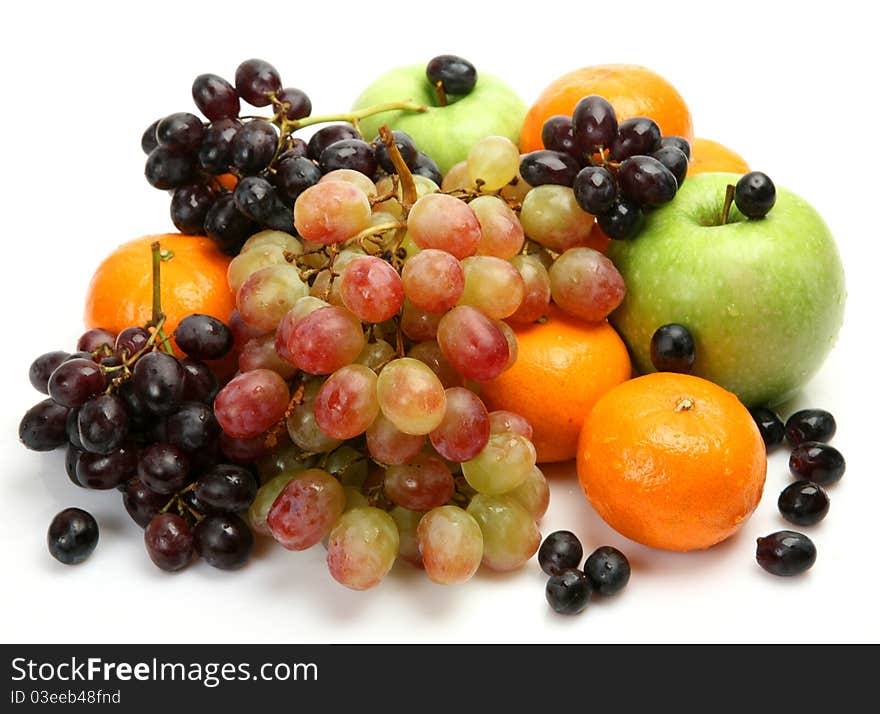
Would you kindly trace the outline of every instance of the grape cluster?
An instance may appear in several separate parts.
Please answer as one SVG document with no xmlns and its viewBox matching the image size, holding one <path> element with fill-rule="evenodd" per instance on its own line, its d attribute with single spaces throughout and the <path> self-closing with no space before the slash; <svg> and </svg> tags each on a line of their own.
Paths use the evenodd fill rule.
<svg viewBox="0 0 880 714">
<path fill-rule="evenodd" d="M 370 177 L 394 170 L 383 147 L 366 141 L 352 124 L 332 124 L 318 131 L 308 143 L 292 135 L 295 130 L 324 120 L 311 116 L 312 106 L 308 95 L 298 88 L 282 87 L 279 72 L 265 60 L 249 59 L 237 66 L 234 85 L 216 74 L 198 75 L 192 85 L 193 102 L 208 121 L 188 112 L 173 113 L 152 123 L 143 134 L 140 145 L 148 156 L 144 173 L 151 186 L 172 192 L 170 210 L 172 222 L 183 233 L 209 235 L 227 254 L 236 255 L 245 239 L 262 228 L 294 232 L 292 210 L 298 196 L 328 173 L 338 170 L 356 171 Z M 437 165 L 428 157 L 418 152 L 410 136 L 397 132 L 398 148 L 412 171 L 440 181 Z M 273 117 L 241 117 L 241 99 L 255 107 L 272 106 Z"/>
<path fill-rule="evenodd" d="M 578 102 L 571 117 L 559 115 L 549 118 L 542 128 L 542 139 L 545 149 L 529 153 L 523 157 L 520 174 L 532 186 L 560 186 L 572 188 L 575 201 L 585 212 L 595 215 L 602 230 L 612 239 L 627 239 L 636 236 L 642 225 L 644 212 L 671 201 L 686 177 L 691 147 L 686 139 L 676 136 L 663 137 L 656 122 L 646 117 L 634 117 L 619 123 L 613 106 L 603 97 L 591 94 Z"/>
<path fill-rule="evenodd" d="M 161 327 L 128 327 L 117 335 L 95 328 L 81 335 L 73 355 L 59 350 L 39 356 L 30 367 L 31 385 L 49 396 L 27 411 L 19 426 L 19 437 L 26 447 L 40 452 L 66 446 L 66 468 L 69 479 L 78 487 L 121 491 L 124 505 L 131 518 L 144 528 L 147 553 L 156 565 L 168 571 L 185 567 L 197 553 L 212 566 L 227 569 L 242 566 L 251 555 L 253 536 L 247 523 L 237 514 L 250 506 L 259 485 L 252 471 L 233 462 L 241 462 L 241 446 L 221 433 L 212 406 L 218 387 L 217 378 L 205 361 L 223 357 L 233 347 L 232 332 L 221 321 L 207 315 L 191 315 L 181 321 L 173 337 L 188 357 L 176 358 Z M 97 525 L 88 513 L 69 508 L 56 517 L 49 532 L 49 551 L 64 563 L 81 562 L 97 543 Z"/>
</svg>

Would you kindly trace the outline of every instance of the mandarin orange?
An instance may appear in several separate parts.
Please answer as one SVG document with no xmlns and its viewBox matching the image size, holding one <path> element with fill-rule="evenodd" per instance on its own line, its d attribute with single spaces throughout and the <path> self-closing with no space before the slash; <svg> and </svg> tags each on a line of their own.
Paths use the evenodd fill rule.
<svg viewBox="0 0 880 714">
<path fill-rule="evenodd" d="M 605 97 L 615 108 L 619 121 L 636 116 L 647 116 L 657 122 L 664 136 L 677 135 L 693 141 L 693 125 L 689 109 L 678 91 L 664 78 L 646 67 L 630 64 L 605 64 L 585 67 L 562 76 L 545 88 L 527 114 L 521 130 L 520 147 L 524 153 L 543 148 L 541 133 L 544 122 L 554 115 L 570 116 L 577 102 L 585 96 L 593 94 Z"/>
<path fill-rule="evenodd" d="M 710 172 L 729 172 L 743 174 L 750 171 L 749 164 L 738 154 L 720 143 L 705 138 L 695 138 L 692 143 L 691 150 L 691 160 L 688 166 L 688 176 Z"/>
<path fill-rule="evenodd" d="M 567 315 L 553 306 L 546 322 L 514 326 L 518 344 L 518 356 L 514 365 L 493 380 L 481 384 L 481 393 L 488 409 L 513 411 L 525 417 L 534 429 L 533 441 L 539 462 L 565 461 L 575 456 L 578 436 L 583 420 L 594 404 L 608 389 L 630 378 L 631 366 L 627 350 L 617 333 L 607 322 L 589 323 Z"/>
<path fill-rule="evenodd" d="M 765 445 L 752 417 L 734 394 L 711 382 L 691 375 L 659 372 L 632 379 L 612 389 L 599 399 L 583 424 L 577 451 L 577 469 L 581 486 L 594 509 L 612 527 L 630 539 L 649 546 L 676 551 L 707 548 L 733 535 L 756 508 L 761 498 L 767 467 Z"/>
<path fill-rule="evenodd" d="M 209 314 L 226 323 L 235 307 L 235 299 L 227 285 L 227 269 L 230 259 L 219 250 L 214 242 L 206 237 L 177 234 L 166 234 L 141 237 L 119 246 L 97 268 L 87 289 L 84 322 L 87 328 L 100 327 L 116 333 L 129 326 L 142 325 L 152 318 L 152 273 L 151 244 L 158 240 L 162 250 L 173 254 L 172 259 L 161 262 L 161 301 L 166 320 L 163 328 L 170 335 L 182 318 L 193 313 Z"/>
</svg>

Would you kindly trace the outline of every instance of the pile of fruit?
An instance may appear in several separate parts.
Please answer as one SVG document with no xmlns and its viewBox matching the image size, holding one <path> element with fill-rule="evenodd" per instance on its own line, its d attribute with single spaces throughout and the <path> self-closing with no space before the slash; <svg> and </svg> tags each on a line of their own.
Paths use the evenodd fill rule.
<svg viewBox="0 0 880 714">
<path fill-rule="evenodd" d="M 523 566 L 542 546 L 538 523 L 549 506 L 549 486 L 537 463 L 573 459 L 589 501 L 609 524 L 637 542 L 678 550 L 709 547 L 736 532 L 761 499 L 774 415 L 766 409 L 798 389 L 826 357 L 843 316 L 843 274 L 829 231 L 807 205 L 731 153 L 694 140 L 687 106 L 667 82 L 639 66 L 588 67 L 547 90 L 529 112 L 511 89 L 458 56 L 442 55 L 424 66 L 395 69 L 363 92 L 350 113 L 313 116 L 307 94 L 282 84 L 278 70 L 261 59 L 242 62 L 232 83 L 210 73 L 195 78 L 191 93 L 201 115 L 179 112 L 156 120 L 142 136 L 148 183 L 171 194 L 171 220 L 182 234 L 142 239 L 123 246 L 102 264 L 89 286 L 86 327 L 74 354 L 50 352 L 33 362 L 30 381 L 49 397 L 26 413 L 19 435 L 29 449 L 68 448 L 68 475 L 76 486 L 122 491 L 125 509 L 144 530 L 146 550 L 158 568 L 178 571 L 198 556 L 217 568 L 235 569 L 250 559 L 255 533 L 294 551 L 325 546 L 330 575 L 351 589 L 368 589 L 383 580 L 398 557 L 422 568 L 435 583 L 464 583 L 482 566 L 503 572 Z M 545 540 L 538 558 L 551 579 L 547 599 L 560 613 L 581 611 L 594 591 L 609 595 L 625 586 L 631 570 L 622 552 L 601 547 L 577 570 L 584 548 L 564 531 Z M 792 470 L 813 480 L 783 493 L 779 506 L 795 523 L 815 522 L 823 510 L 821 485 L 842 476 L 842 457 L 812 432 L 806 446 L 794 440 Z M 50 552 L 63 563 L 81 562 L 97 544 L 98 526 L 84 510 L 66 509 L 50 525 Z M 758 562 L 789 562 L 796 546 L 782 547 L 761 541 Z M 807 331 L 787 308 L 791 291 L 813 311 Z M 458 115 L 454 136 L 442 136 L 441 112 Z M 242 115 L 242 101 L 272 110 L 272 116 Z M 761 369 L 752 369 L 754 339 L 768 352 Z M 297 132 L 323 123 L 306 141 Z M 631 353 L 638 371 L 652 374 L 632 380 Z"/>
</svg>

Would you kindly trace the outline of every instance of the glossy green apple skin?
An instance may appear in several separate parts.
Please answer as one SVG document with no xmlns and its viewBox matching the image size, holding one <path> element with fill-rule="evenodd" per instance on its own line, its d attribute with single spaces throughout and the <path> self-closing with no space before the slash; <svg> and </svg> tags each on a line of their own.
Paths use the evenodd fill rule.
<svg viewBox="0 0 880 714">
<path fill-rule="evenodd" d="M 726 186 L 737 182 L 738 174 L 701 174 L 687 179 L 673 201 L 648 215 L 643 231 L 631 241 L 612 241 L 608 253 L 625 280 L 627 295 L 610 319 L 627 344 L 640 372 L 654 371 L 650 359 L 650 339 L 660 325 L 675 322 L 687 326 L 694 336 L 697 356 L 692 373 L 715 382 L 735 393 L 746 406 L 774 405 L 789 399 L 819 369 L 835 342 L 843 320 L 846 293 L 843 267 L 835 242 L 825 222 L 805 200 L 779 187 L 775 206 L 764 219 L 747 220 L 732 206 L 728 224 L 719 226 Z"/>
<path fill-rule="evenodd" d="M 361 129 L 368 142 L 377 135 L 379 126 L 387 123 L 392 129 L 404 131 L 414 139 L 419 150 L 433 158 L 444 175 L 454 164 L 466 159 L 469 150 L 475 141 L 487 135 L 504 135 L 518 145 L 520 131 L 527 109 L 525 104 L 512 88 L 502 81 L 490 75 L 479 73 L 476 85 L 471 94 L 451 98 L 451 104 L 439 108 L 436 91 L 426 78 L 425 65 L 397 67 L 381 76 L 363 92 L 354 104 L 353 110 L 384 103 L 409 100 L 428 106 L 429 110 L 423 113 L 394 111 L 376 114 L 361 121 Z"/>
</svg>

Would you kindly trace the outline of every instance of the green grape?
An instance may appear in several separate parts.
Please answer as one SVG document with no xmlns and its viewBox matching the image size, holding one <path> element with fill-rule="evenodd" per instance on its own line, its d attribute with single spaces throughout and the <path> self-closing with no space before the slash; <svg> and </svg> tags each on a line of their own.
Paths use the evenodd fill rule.
<svg viewBox="0 0 880 714">
<path fill-rule="evenodd" d="M 419 547 L 417 532 L 418 524 L 425 513 L 396 506 L 389 513 L 397 525 L 400 539 L 399 548 L 399 557 L 405 561 L 417 567 L 422 567 L 422 559 Z"/>
<path fill-rule="evenodd" d="M 530 513 L 516 500 L 508 495 L 494 496 L 483 494 L 476 494 L 466 510 L 478 523 L 483 536 L 483 552 L 482 563 L 491 569 L 504 572 L 517 569 L 530 559 L 537 551 L 541 541 L 541 535 Z"/>
<path fill-rule="evenodd" d="M 546 184 L 534 188 L 528 192 L 522 204 L 520 219 L 526 236 L 548 249 L 558 252 L 562 252 L 571 247 L 583 244 L 589 236 L 594 222 L 594 216 L 583 211 L 577 203 L 572 188 L 558 185 Z"/>
<path fill-rule="evenodd" d="M 525 284 L 521 274 L 510 261 L 487 255 L 478 255 L 465 258 L 460 262 L 464 277 L 464 288 L 458 300 L 458 305 L 470 305 L 479 309 L 488 317 L 499 320 L 513 314 L 519 307 L 525 295 Z"/>
<path fill-rule="evenodd" d="M 532 516 L 535 521 L 540 520 L 546 512 L 550 501 L 550 489 L 546 478 L 538 466 L 533 466 L 524 482 L 506 494 L 519 502 Z"/>
<path fill-rule="evenodd" d="M 462 464 L 462 471 L 468 483 L 480 493 L 491 495 L 503 494 L 521 485 L 526 479 L 536 460 L 536 453 L 532 442 L 520 434 L 507 432 L 491 434 L 487 444 L 477 456 Z"/>
<path fill-rule="evenodd" d="M 500 136 L 486 136 L 474 143 L 468 154 L 467 163 L 468 175 L 472 183 L 476 185 L 485 191 L 495 191 L 500 189 L 511 181 L 517 174 L 520 161 L 520 155 L 518 147 L 508 138 Z"/>
<path fill-rule="evenodd" d="M 291 443 L 285 443 L 284 445 L 277 447 L 259 459 L 257 467 L 261 480 L 265 482 L 281 473 L 298 471 L 313 467 L 317 461 L 317 456 L 304 456 L 301 448 Z"/>
<path fill-rule="evenodd" d="M 300 255 L 303 251 L 302 243 L 295 237 L 287 233 L 276 230 L 265 230 L 254 234 L 245 242 L 239 253 L 245 253 L 258 248 L 263 248 L 269 246 L 275 246 L 280 248 L 284 251 L 296 255 Z"/>
</svg>

